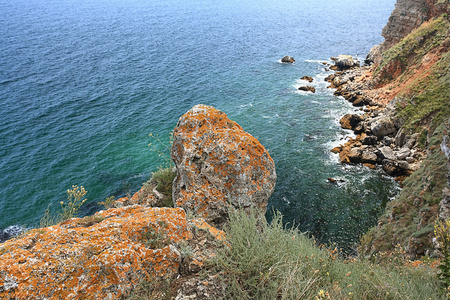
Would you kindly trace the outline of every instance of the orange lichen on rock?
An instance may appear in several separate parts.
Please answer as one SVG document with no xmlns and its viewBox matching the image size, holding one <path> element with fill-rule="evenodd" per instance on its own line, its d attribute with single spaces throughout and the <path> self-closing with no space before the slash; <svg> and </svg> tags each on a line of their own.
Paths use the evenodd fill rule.
<svg viewBox="0 0 450 300">
<path fill-rule="evenodd" d="M 33 230 L 25 236 L 7 241 L 0 245 L 0 299 L 99 299 L 103 298 L 116 299 L 125 295 L 143 279 L 154 278 L 171 278 L 177 275 L 180 261 L 180 254 L 175 245 L 193 237 L 182 209 L 164 208 L 152 208 L 136 205 L 120 208 L 115 208 L 99 212 L 94 216 L 97 223 L 86 227 L 82 219 L 74 218 L 50 227 Z"/>
<path fill-rule="evenodd" d="M 196 105 L 180 118 L 174 132 L 174 137 L 171 156 L 177 167 L 177 175 L 173 187 L 173 199 L 176 207 L 180 207 L 197 214 L 216 225 L 221 227 L 226 220 L 230 206 L 247 210 L 254 206 L 264 214 L 267 206 L 268 200 L 274 189 L 276 180 L 275 164 L 269 154 L 256 138 L 247 133 L 235 122 L 229 119 L 226 114 L 210 106 L 202 105 Z"/>
<path fill-rule="evenodd" d="M 214 227 L 210 225 L 203 219 L 195 219 L 190 222 L 200 229 L 205 229 L 209 231 L 209 233 L 217 239 L 220 240 L 225 240 L 225 232 Z"/>
</svg>

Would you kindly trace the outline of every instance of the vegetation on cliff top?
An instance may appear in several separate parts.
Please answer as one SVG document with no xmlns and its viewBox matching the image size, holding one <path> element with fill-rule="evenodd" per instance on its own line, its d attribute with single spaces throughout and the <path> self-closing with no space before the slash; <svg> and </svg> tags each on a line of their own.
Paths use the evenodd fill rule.
<svg viewBox="0 0 450 300">
<path fill-rule="evenodd" d="M 406 260 L 403 251 L 398 251 L 390 255 L 384 254 L 377 255 L 375 263 L 361 258 L 346 260 L 339 258 L 337 250 L 319 249 L 314 242 L 294 228 L 289 229 L 283 228 L 281 214 L 277 214 L 270 225 L 254 217 L 238 211 L 230 217 L 229 225 L 226 231 L 229 247 L 223 248 L 215 261 L 216 270 L 225 271 L 228 284 L 227 299 L 445 299 L 445 292 L 436 275 L 436 263 L 414 262 Z"/>
</svg>

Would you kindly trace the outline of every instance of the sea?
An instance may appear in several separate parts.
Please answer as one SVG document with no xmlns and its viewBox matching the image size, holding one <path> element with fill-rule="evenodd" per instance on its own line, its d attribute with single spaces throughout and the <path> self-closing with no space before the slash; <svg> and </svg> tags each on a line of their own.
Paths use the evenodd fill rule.
<svg viewBox="0 0 450 300">
<path fill-rule="evenodd" d="M 339 54 L 349 54 L 362 62 L 371 47 L 383 41 L 381 31 L 394 8 L 395 0 L 107 0 L 0 0 L 0 229 L 3 233 L 36 226 L 47 208 L 56 213 L 73 185 L 84 186 L 88 192 L 86 204 L 81 208 L 80 217 L 102 209 L 97 203 L 110 196 L 120 197 L 134 192 L 165 162 L 159 152 L 168 154 L 163 146 L 148 136 L 157 134 L 163 143 L 170 143 L 170 135 L 180 116 L 197 104 L 211 105 L 224 112 L 264 145 L 274 160 L 278 177 L 275 191 L 269 201 L 267 217 L 270 221 L 275 210 L 282 212 L 286 226 L 295 226 L 321 243 L 352 250 L 362 233 L 375 224 L 386 203 L 398 193 L 399 186 L 379 169 L 374 170 L 358 165 L 342 165 L 331 149 L 347 140 L 354 133 L 340 128 L 338 119 L 347 113 L 363 113 L 341 97 L 335 97 L 324 78 L 331 73 L 322 63 Z M 309 83 L 300 79 L 304 74 L 312 77 L 316 93 L 298 91 L 298 87 Z M 280 63 L 285 54 L 294 57 L 295 64 Z M 329 183 L 328 178 L 336 178 L 337 184 Z"/>
</svg>

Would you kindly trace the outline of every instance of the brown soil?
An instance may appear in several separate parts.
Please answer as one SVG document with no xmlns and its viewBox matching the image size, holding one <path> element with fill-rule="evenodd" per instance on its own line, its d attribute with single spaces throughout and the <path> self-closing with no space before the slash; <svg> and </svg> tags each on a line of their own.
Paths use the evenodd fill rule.
<svg viewBox="0 0 450 300">
<path fill-rule="evenodd" d="M 407 76 L 399 76 L 397 68 L 394 65 L 392 69 L 396 79 L 389 83 L 377 88 L 365 90 L 363 92 L 380 105 L 385 106 L 396 96 L 408 93 L 410 90 L 412 83 L 417 81 L 418 79 L 425 78 L 430 73 L 432 66 L 436 63 L 439 58 L 439 54 L 434 51 L 424 56 L 420 64 L 411 66 L 403 72 Z M 374 69 L 372 68 L 364 73 L 362 76 L 356 79 L 358 81 L 365 82 L 373 80 L 373 73 Z"/>
</svg>

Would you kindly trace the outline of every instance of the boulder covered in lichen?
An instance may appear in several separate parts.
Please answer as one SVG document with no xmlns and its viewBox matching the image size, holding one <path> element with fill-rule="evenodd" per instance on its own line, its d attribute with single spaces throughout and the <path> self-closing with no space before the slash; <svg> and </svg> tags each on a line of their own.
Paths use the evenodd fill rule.
<svg viewBox="0 0 450 300">
<path fill-rule="evenodd" d="M 229 119 L 225 113 L 210 106 L 202 105 L 196 105 L 180 118 L 174 132 L 171 156 L 176 165 L 177 173 L 173 186 L 173 200 L 176 207 L 181 207 L 188 211 L 205 218 L 209 222 L 220 227 L 226 222 L 229 208 L 241 208 L 249 212 L 254 207 L 261 215 L 265 215 L 268 200 L 274 189 L 276 181 L 275 165 L 268 152 L 255 137 L 244 131 L 240 125 Z"/>
<path fill-rule="evenodd" d="M 216 240 L 224 240 L 224 233 L 210 226 L 203 220 L 187 220 L 184 211 L 179 208 L 155 208 L 138 205 L 131 205 L 118 208 L 112 208 L 81 219 L 74 218 L 50 227 L 34 229 L 22 237 L 7 241 L 0 245 L 0 299 L 121 299 L 128 296 L 144 280 L 158 281 L 172 279 L 180 275 L 181 269 L 185 273 L 194 272 L 200 270 L 205 259 L 210 259 L 213 251 L 206 247 L 207 243 L 198 243 L 199 235 L 206 231 Z M 182 245 L 190 245 L 191 253 L 189 258 L 182 257 Z M 120 202 L 126 202 L 124 197 Z"/>
</svg>

